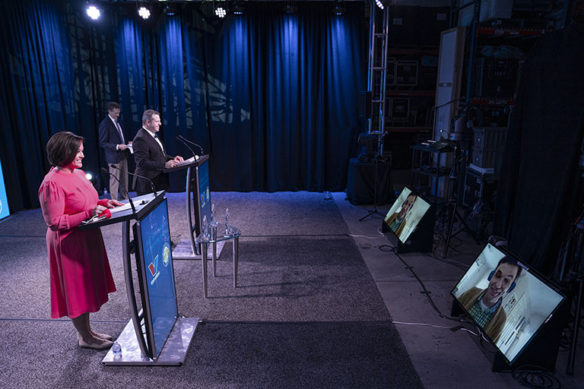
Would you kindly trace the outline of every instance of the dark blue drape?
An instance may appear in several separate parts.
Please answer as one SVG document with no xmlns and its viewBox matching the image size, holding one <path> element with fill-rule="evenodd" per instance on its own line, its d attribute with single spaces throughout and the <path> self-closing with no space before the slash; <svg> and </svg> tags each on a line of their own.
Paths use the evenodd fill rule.
<svg viewBox="0 0 584 389">
<path fill-rule="evenodd" d="M 135 17 L 135 8 L 113 3 L 104 5 L 102 20 L 96 24 L 85 19 L 83 5 L 72 2 L 26 0 L 6 7 L 6 22 L 0 28 L 0 54 L 3 58 L 0 93 L 3 141 L 0 145 L 2 163 L 9 181 L 8 196 L 13 210 L 37 206 L 36 190 L 48 168 L 44 147 L 51 134 L 60 130 L 71 130 L 85 137 L 85 170 L 98 171 L 105 163 L 97 143 L 97 125 L 105 115 L 107 101 L 119 101 L 122 106 L 121 123 L 128 139 L 133 137 L 141 124 L 141 114 L 147 107 L 159 110 L 163 118 L 162 136 L 170 153 L 189 156 L 191 152 L 174 138 L 180 134 L 200 144 L 211 157 L 211 182 L 213 190 L 267 191 L 290 190 L 344 190 L 348 161 L 355 147 L 357 135 L 362 130 L 358 112 L 359 92 L 365 87 L 367 30 L 363 3 L 346 4 L 347 14 L 334 17 L 331 3 L 298 3 L 298 13 L 289 15 L 282 12 L 283 3 L 246 3 L 246 14 L 219 20 L 212 16 L 207 4 L 186 4 L 178 15 L 173 17 L 158 14 L 146 25 Z M 184 190 L 184 177 L 175 173 L 171 178 L 171 190 Z"/>
</svg>

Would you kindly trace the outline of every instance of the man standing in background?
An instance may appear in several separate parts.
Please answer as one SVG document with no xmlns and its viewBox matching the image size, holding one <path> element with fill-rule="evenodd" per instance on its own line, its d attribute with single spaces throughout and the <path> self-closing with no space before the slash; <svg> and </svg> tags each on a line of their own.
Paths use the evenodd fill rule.
<svg viewBox="0 0 584 389">
<path fill-rule="evenodd" d="M 120 104 L 111 101 L 108 105 L 108 115 L 99 125 L 99 145 L 104 149 L 110 177 L 109 182 L 109 188 L 112 199 L 117 200 L 120 198 L 128 199 L 128 169 L 127 154 L 131 149 L 131 142 L 126 144 L 123 132 L 118 120 L 120 113 Z"/>
</svg>

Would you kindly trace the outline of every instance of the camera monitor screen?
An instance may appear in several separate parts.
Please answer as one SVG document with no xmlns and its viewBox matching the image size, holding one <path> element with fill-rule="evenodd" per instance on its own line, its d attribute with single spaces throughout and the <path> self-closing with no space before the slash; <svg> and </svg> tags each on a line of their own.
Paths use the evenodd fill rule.
<svg viewBox="0 0 584 389">
<path fill-rule="evenodd" d="M 460 305 L 464 309 L 501 353 L 511 364 L 516 359 L 533 338 L 539 329 L 553 314 L 564 298 L 561 294 L 543 280 L 540 276 L 509 253 L 488 243 L 478 257 L 451 293 Z"/>
<path fill-rule="evenodd" d="M 405 187 L 404 188 L 388 212 L 384 220 L 390 229 L 402 243 L 405 243 L 420 221 L 430 207 L 430 204 L 414 193 L 409 188 Z"/>
</svg>

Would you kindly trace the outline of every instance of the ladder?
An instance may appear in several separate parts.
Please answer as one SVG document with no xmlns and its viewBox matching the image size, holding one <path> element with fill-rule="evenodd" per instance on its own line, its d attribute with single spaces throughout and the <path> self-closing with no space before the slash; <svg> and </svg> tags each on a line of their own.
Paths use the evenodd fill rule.
<svg viewBox="0 0 584 389">
<path fill-rule="evenodd" d="M 383 151 L 383 137 L 385 130 L 386 90 L 386 86 L 389 28 L 389 8 L 386 4 L 382 10 L 376 3 L 383 4 L 380 0 L 370 0 L 370 26 L 369 47 L 368 70 L 368 91 L 371 95 L 371 109 L 368 126 L 368 133 L 371 135 L 377 135 L 377 140 L 378 156 L 381 156 Z M 377 21 L 381 19 L 381 23 Z"/>
</svg>

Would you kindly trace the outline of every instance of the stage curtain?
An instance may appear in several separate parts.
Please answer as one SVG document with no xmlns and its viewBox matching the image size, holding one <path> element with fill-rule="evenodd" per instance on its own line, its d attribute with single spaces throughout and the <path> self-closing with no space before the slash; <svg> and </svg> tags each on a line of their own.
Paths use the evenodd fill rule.
<svg viewBox="0 0 584 389">
<path fill-rule="evenodd" d="M 192 152 L 175 138 L 179 134 L 201 145 L 205 152 L 210 154 L 212 190 L 256 191 L 304 190 L 315 191 L 345 189 L 348 162 L 364 124 L 359 119 L 359 92 L 365 88 L 367 53 L 367 22 L 362 3 L 346 4 L 347 13 L 341 17 L 332 14 L 332 3 L 299 3 L 295 14 L 283 13 L 284 3 L 247 3 L 245 15 L 216 19 L 210 2 L 185 4 L 173 18 L 156 11 L 148 23 L 138 20 L 134 4 L 102 3 L 102 19 L 92 23 L 85 15 L 85 4 L 73 1 L 25 0 L 7 4 L 5 8 L 5 23 L 1 26 L 2 84 L 0 91 L 3 141 L 0 146 L 11 208 L 16 210 L 38 206 L 37 189 L 49 168 L 44 147 L 48 139 L 56 131 L 69 130 L 85 137 L 84 169 L 95 173 L 98 189 L 108 180 L 98 172 L 106 166 L 102 151 L 98 146 L 97 124 L 106 116 L 107 101 L 119 101 L 122 107 L 121 124 L 128 140 L 140 129 L 142 112 L 149 107 L 161 111 L 162 121 L 161 135 L 170 154 L 189 157 Z M 184 174 L 172 174 L 171 191 L 184 191 Z"/>
</svg>

